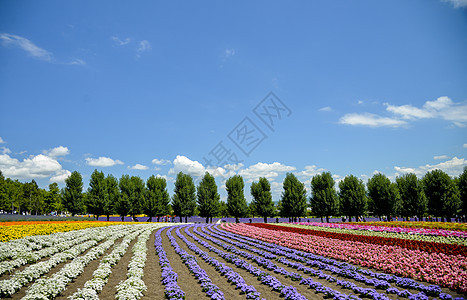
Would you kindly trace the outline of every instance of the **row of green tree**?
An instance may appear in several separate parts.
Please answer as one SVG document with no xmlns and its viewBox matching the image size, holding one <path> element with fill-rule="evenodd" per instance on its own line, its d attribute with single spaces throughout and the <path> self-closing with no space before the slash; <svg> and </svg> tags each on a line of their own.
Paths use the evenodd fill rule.
<svg viewBox="0 0 467 300">
<path fill-rule="evenodd" d="M 270 182 L 264 177 L 251 184 L 250 191 L 253 200 L 248 206 L 244 193 L 244 182 L 242 176 L 236 175 L 226 180 L 227 202 L 221 202 L 214 176 L 206 172 L 196 188 L 192 176 L 180 172 L 176 178 L 173 197 L 170 198 L 165 178 L 152 176 L 145 181 L 137 176 L 122 175 L 119 180 L 110 174 L 105 176 L 103 172 L 95 170 L 91 176 L 88 190 L 83 193 L 83 182 L 81 174 L 75 170 L 65 181 L 65 186 L 61 191 L 56 183 L 49 184 L 49 191 L 39 188 L 34 180 L 24 183 L 4 177 L 0 170 L 0 209 L 6 211 L 27 212 L 31 214 L 42 214 L 54 211 L 67 211 L 73 215 L 86 213 L 98 216 L 118 214 L 123 218 L 128 215 L 134 217 L 144 213 L 149 219 L 174 214 L 187 221 L 187 217 L 197 215 L 206 218 L 206 223 L 214 217 L 231 216 L 237 218 L 252 216 L 262 216 L 266 222 L 268 217 L 280 216 L 295 220 L 309 214 L 329 220 L 329 216 L 344 215 L 350 219 L 369 214 L 381 217 L 386 216 L 420 217 L 428 215 L 445 218 L 467 214 L 467 167 L 459 177 L 453 178 L 441 170 L 433 170 L 420 179 L 414 174 L 406 174 L 397 178 L 393 183 L 383 174 L 376 174 L 365 183 L 351 174 L 339 182 L 338 189 L 330 171 L 315 175 L 311 180 L 311 196 L 308 200 L 305 185 L 291 173 L 287 174 L 283 182 L 283 192 L 277 206 L 273 203 Z"/>
</svg>

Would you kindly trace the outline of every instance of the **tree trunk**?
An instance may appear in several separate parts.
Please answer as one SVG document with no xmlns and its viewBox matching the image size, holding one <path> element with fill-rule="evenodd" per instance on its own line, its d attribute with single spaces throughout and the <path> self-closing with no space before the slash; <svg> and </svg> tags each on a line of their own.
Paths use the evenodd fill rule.
<svg viewBox="0 0 467 300">
<path fill-rule="evenodd" d="M 149 218 L 147 222 L 152 222 L 152 216 L 149 216 Z"/>
<path fill-rule="evenodd" d="M 121 216 L 121 220 L 123 223 L 124 219 L 124 216 Z"/>
<path fill-rule="evenodd" d="M 182 216 L 179 216 L 179 220 L 181 224 L 182 222 Z"/>
<path fill-rule="evenodd" d="M 329 216 L 326 216 L 326 222 L 329 223 Z"/>
<path fill-rule="evenodd" d="M 107 223 L 109 221 L 109 217 L 111 216 L 107 215 Z"/>
<path fill-rule="evenodd" d="M 160 216 L 157 216 L 157 222 L 160 222 Z"/>
<path fill-rule="evenodd" d="M 267 217 L 264 217 L 264 223 L 267 223 Z"/>
<path fill-rule="evenodd" d="M 187 216 L 185 216 L 185 223 L 187 223 Z"/>
<path fill-rule="evenodd" d="M 209 223 L 209 217 L 206 217 L 206 223 Z"/>
<path fill-rule="evenodd" d="M 237 217 L 235 217 L 236 223 L 239 223 L 239 218 Z"/>
<path fill-rule="evenodd" d="M 323 223 L 323 217 L 321 215 L 320 220 L 321 218 L 321 223 Z"/>
<path fill-rule="evenodd" d="M 97 221 L 99 219 L 99 215 L 98 215 L 95 216 Z"/>
</svg>

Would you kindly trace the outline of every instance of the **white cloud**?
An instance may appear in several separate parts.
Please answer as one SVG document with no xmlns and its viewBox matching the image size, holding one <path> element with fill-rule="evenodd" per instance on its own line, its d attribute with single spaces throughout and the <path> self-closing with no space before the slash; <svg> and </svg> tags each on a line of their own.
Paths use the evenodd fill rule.
<svg viewBox="0 0 467 300">
<path fill-rule="evenodd" d="M 454 8 L 462 8 L 467 7 L 467 0 L 442 0 L 443 2 L 447 2 L 452 4 Z"/>
<path fill-rule="evenodd" d="M 247 182 L 251 182 L 259 179 L 259 177 L 264 177 L 270 180 L 276 178 L 281 173 L 293 171 L 297 168 L 291 166 L 287 166 L 277 162 L 270 164 L 259 162 L 258 164 L 252 165 L 245 169 L 241 169 L 238 174 L 244 177 Z"/>
<path fill-rule="evenodd" d="M 452 122 L 459 127 L 465 127 L 467 124 L 467 102 L 461 103 L 454 102 L 448 97 L 444 96 L 432 101 L 426 101 L 422 107 L 423 108 L 418 108 L 411 105 L 396 106 L 385 103 L 387 111 L 399 116 L 404 119 L 408 120 L 412 120 L 430 118 L 437 118 Z"/>
<path fill-rule="evenodd" d="M 357 104 L 360 105 L 364 104 L 364 101 L 360 100 L 358 100 Z"/>
<path fill-rule="evenodd" d="M 135 164 L 135 165 L 130 167 L 129 165 L 128 168 L 128 169 L 137 170 L 146 170 L 150 168 L 144 165 L 139 164 Z"/>
<path fill-rule="evenodd" d="M 225 49 L 224 54 L 224 55 L 226 59 L 235 55 L 236 52 L 235 49 L 231 48 L 229 49 Z"/>
<path fill-rule="evenodd" d="M 119 37 L 115 36 L 112 36 L 111 38 L 113 42 L 114 40 L 115 45 L 120 46 L 126 45 L 126 44 L 130 43 L 131 39 L 130 38 L 126 38 L 123 40 L 122 41 Z"/>
<path fill-rule="evenodd" d="M 80 59 L 73 59 L 72 61 L 67 64 L 72 65 L 84 65 L 87 63 L 84 60 Z"/>
<path fill-rule="evenodd" d="M 319 168 L 315 165 L 308 165 L 310 166 L 305 166 L 303 171 L 296 173 L 297 176 L 303 180 L 308 181 L 310 181 L 312 177 L 323 172 L 327 171 L 327 170 L 323 168 Z"/>
<path fill-rule="evenodd" d="M 61 172 L 57 172 L 57 174 L 49 179 L 49 182 L 54 182 L 61 183 L 65 182 L 65 178 L 66 180 L 71 174 L 71 172 L 67 170 L 62 170 Z"/>
<path fill-rule="evenodd" d="M 433 159 L 438 160 L 449 159 L 450 157 L 446 155 L 441 155 L 439 156 L 434 156 Z"/>
<path fill-rule="evenodd" d="M 137 52 L 139 53 L 146 52 L 151 50 L 151 46 L 149 41 L 147 40 L 143 40 L 139 42 L 139 47 L 138 45 Z"/>
<path fill-rule="evenodd" d="M 43 155 L 44 154 L 50 157 L 66 156 L 67 155 L 71 152 L 69 150 L 67 147 L 59 146 L 48 150 L 43 151 Z"/>
<path fill-rule="evenodd" d="M 100 157 L 96 159 L 94 158 L 87 158 L 85 159 L 87 164 L 90 166 L 103 167 L 109 167 L 117 165 L 117 164 L 120 165 L 124 164 L 122 161 L 118 160 L 114 160 L 110 158 L 106 157 Z"/>
<path fill-rule="evenodd" d="M 28 54 L 37 59 L 49 62 L 53 62 L 53 57 L 52 53 L 48 52 L 48 51 L 37 46 L 29 40 L 23 37 L 15 35 L 4 33 L 0 33 L 0 39 L 4 46 L 15 46 L 20 48 L 27 52 Z"/>
<path fill-rule="evenodd" d="M 465 143 L 464 145 L 463 143 L 463 148 L 467 148 L 467 143 Z"/>
<path fill-rule="evenodd" d="M 437 164 L 432 165 L 428 164 L 415 168 L 405 167 L 401 167 L 395 166 L 396 174 L 394 175 L 399 176 L 401 172 L 402 174 L 407 173 L 414 173 L 419 176 L 422 176 L 431 171 L 437 169 L 439 169 L 445 172 L 451 176 L 457 176 L 463 172 L 463 168 L 467 166 L 467 161 L 463 158 L 459 158 L 455 157 L 451 159 Z"/>
<path fill-rule="evenodd" d="M 168 174 L 177 174 L 181 172 L 192 175 L 193 176 L 203 176 L 206 170 L 204 166 L 200 163 L 197 161 L 193 161 L 188 158 L 184 156 L 177 155 L 173 162 L 174 167 L 169 170 Z"/>
<path fill-rule="evenodd" d="M 327 106 L 326 107 L 320 108 L 319 111 L 324 111 L 328 112 L 333 111 L 331 107 Z"/>
<path fill-rule="evenodd" d="M 6 143 L 2 138 L 1 136 L 0 139 L 0 144 Z"/>
<path fill-rule="evenodd" d="M 2 147 L 1 150 L 2 148 L 2 154 L 7 154 L 11 153 L 11 150 L 10 149 L 6 147 Z"/>
<path fill-rule="evenodd" d="M 164 165 L 171 164 L 171 161 L 170 160 L 160 159 L 153 159 L 152 162 L 153 164 L 158 165 Z"/>
<path fill-rule="evenodd" d="M 407 125 L 407 122 L 402 120 L 386 117 L 381 116 L 369 113 L 357 114 L 359 113 L 349 113 L 340 118 L 339 123 L 349 125 L 358 125 L 374 127 L 399 127 Z"/>
<path fill-rule="evenodd" d="M 31 179 L 44 178 L 55 175 L 62 172 L 62 167 L 58 161 L 53 158 L 41 154 L 27 158 L 20 162 L 18 159 L 10 157 L 8 153 L 0 154 L 0 168 L 4 176 L 17 179 Z"/>
</svg>

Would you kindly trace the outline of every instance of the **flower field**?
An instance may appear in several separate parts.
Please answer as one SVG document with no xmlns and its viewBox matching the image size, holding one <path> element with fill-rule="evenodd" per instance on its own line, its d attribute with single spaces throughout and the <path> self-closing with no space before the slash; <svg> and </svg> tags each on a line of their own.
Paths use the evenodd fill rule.
<svg viewBox="0 0 467 300">
<path fill-rule="evenodd" d="M 0 243 L 0 298 L 15 299 L 326 299 L 452 299 L 464 297 L 467 290 L 467 260 L 463 253 L 445 253 L 429 247 L 414 249 L 393 243 L 385 244 L 383 242 L 415 235 L 409 233 L 332 227 L 304 224 L 238 224 L 228 223 L 220 225 L 157 223 L 110 223 L 100 222 L 110 226 L 82 228 L 48 234 L 37 231 L 31 232 L 24 237 Z M 419 235 L 425 237 L 432 237 L 436 240 L 412 239 L 407 240 L 422 245 L 433 243 L 456 247 L 465 247 L 464 238 L 457 236 L 447 243 L 448 235 Z M 365 235 L 365 231 L 381 235 Z M 26 224 L 0 226 L 8 227 Z"/>
</svg>

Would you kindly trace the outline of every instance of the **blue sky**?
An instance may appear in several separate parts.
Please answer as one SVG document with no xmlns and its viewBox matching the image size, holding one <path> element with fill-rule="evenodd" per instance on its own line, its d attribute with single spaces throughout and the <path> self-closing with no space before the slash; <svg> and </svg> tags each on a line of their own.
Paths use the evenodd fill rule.
<svg viewBox="0 0 467 300">
<path fill-rule="evenodd" d="M 456 177 L 467 164 L 467 0 L 360 1 L 183 1 L 139 1 L 131 4 L 123 1 L 0 1 L 0 168 L 5 176 L 26 181 L 34 179 L 44 188 L 53 181 L 61 183 L 74 170 L 81 172 L 86 186 L 94 168 L 119 177 L 123 174 L 136 175 L 146 179 L 153 174 L 167 177 L 172 194 L 174 177 L 179 170 L 191 174 L 197 179 L 205 170 L 215 174 L 224 199 L 223 181 L 234 173 L 244 176 L 248 191 L 250 182 L 264 175 L 272 182 L 275 201 L 279 198 L 285 172 L 293 172 L 309 187 L 310 177 L 323 171 L 330 171 L 337 181 L 352 173 L 365 181 L 378 171 L 392 178 L 412 171 L 421 176 L 432 169 L 439 168 Z"/>
</svg>

